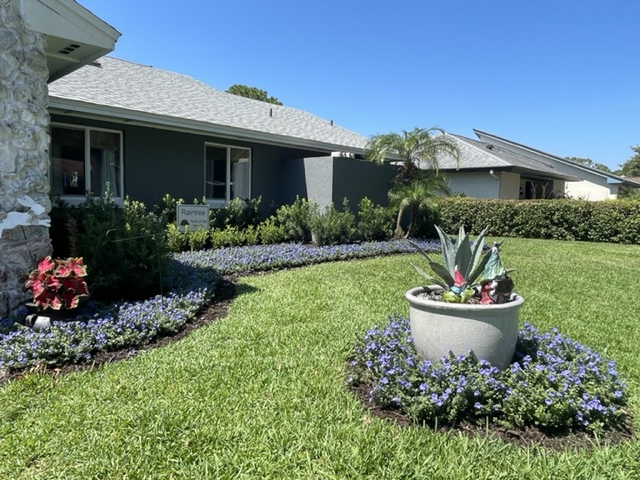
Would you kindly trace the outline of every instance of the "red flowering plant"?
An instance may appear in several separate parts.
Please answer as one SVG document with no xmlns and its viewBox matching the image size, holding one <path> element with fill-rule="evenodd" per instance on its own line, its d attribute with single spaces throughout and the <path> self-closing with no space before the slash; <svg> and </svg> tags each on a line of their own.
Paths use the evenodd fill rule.
<svg viewBox="0 0 640 480">
<path fill-rule="evenodd" d="M 38 265 L 30 274 L 23 288 L 31 290 L 36 308 L 44 309 L 50 308 L 55 310 L 78 308 L 80 297 L 89 296 L 87 285 L 84 278 L 88 274 L 81 258 L 53 259 L 48 255 Z"/>
</svg>

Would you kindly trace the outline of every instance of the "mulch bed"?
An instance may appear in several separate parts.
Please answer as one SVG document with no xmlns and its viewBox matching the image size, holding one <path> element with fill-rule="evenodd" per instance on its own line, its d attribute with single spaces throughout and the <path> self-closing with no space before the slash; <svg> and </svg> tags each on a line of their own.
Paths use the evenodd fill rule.
<svg viewBox="0 0 640 480">
<path fill-rule="evenodd" d="M 540 446 L 555 450 L 580 449 L 590 449 L 603 444 L 612 445 L 635 439 L 631 418 L 627 417 L 618 429 L 605 432 L 597 438 L 585 433 L 559 432 L 547 432 L 534 427 L 522 429 L 512 429 L 493 424 L 481 426 L 466 422 L 454 426 L 440 425 L 436 429 L 443 434 L 452 436 L 459 433 L 473 437 L 490 437 L 500 439 L 523 447 Z M 218 300 L 208 306 L 193 320 L 187 324 L 178 332 L 172 335 L 158 337 L 148 344 L 138 347 L 109 352 L 100 352 L 95 355 L 91 363 L 65 365 L 56 367 L 37 366 L 25 371 L 10 373 L 0 377 L 0 384 L 11 379 L 18 380 L 34 373 L 49 373 L 55 376 L 92 369 L 101 365 L 128 359 L 140 352 L 146 351 L 176 342 L 184 338 L 193 331 L 226 316 L 230 305 L 235 295 L 235 283 L 237 276 L 224 278 L 216 292 Z M 363 385 L 356 387 L 350 386 L 349 390 L 360 400 L 366 410 L 372 415 L 390 422 L 401 428 L 428 428 L 435 429 L 435 426 L 419 425 L 399 410 L 384 409 L 368 401 L 370 386 Z"/>
</svg>

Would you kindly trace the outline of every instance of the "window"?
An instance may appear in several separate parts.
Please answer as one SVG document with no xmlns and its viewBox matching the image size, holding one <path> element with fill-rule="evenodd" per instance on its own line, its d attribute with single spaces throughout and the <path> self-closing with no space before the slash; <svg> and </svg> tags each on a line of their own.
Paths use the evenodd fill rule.
<svg viewBox="0 0 640 480">
<path fill-rule="evenodd" d="M 235 198 L 245 200 L 250 198 L 250 179 L 251 151 L 247 148 L 225 146 L 221 145 L 207 144 L 205 148 L 205 198 L 221 204 Z"/>
<path fill-rule="evenodd" d="M 112 195 L 117 198 L 122 197 L 122 137 L 121 132 L 68 126 L 55 126 L 51 126 L 51 194 L 62 196 L 84 196 L 88 193 L 98 196 L 103 195 L 107 189 L 107 184 Z"/>
</svg>

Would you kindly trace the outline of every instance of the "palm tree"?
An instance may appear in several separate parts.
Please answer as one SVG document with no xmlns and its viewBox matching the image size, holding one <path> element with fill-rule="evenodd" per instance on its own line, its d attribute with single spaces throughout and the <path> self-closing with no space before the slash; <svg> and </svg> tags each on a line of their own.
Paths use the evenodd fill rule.
<svg viewBox="0 0 640 480">
<path fill-rule="evenodd" d="M 391 205 L 398 209 L 396 224 L 396 228 L 394 234 L 395 238 L 409 238 L 419 209 L 431 205 L 439 198 L 443 195 L 450 195 L 451 191 L 446 181 L 446 177 L 440 172 L 432 170 L 423 173 L 415 178 L 408 184 L 397 182 L 388 193 L 389 200 Z M 404 211 L 410 207 L 410 219 L 406 235 L 401 226 L 401 222 Z"/>
<path fill-rule="evenodd" d="M 415 128 L 409 132 L 404 130 L 400 133 L 393 133 L 374 135 L 366 145 L 366 159 L 382 165 L 389 157 L 398 156 L 401 160 L 397 177 L 398 182 L 407 185 L 415 178 L 417 172 L 422 168 L 438 170 L 438 154 L 450 154 L 458 163 L 459 159 L 459 152 L 456 144 L 441 128 L 434 127 L 427 129 Z"/>
</svg>

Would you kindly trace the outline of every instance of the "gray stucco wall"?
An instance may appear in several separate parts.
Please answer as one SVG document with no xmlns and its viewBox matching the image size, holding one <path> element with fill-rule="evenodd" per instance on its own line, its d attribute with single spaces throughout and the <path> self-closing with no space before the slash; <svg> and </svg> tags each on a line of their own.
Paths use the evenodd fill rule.
<svg viewBox="0 0 640 480">
<path fill-rule="evenodd" d="M 0 222 L 7 220 L 11 213 L 26 213 L 29 209 L 19 204 L 16 197 L 27 195 L 46 210 L 35 222 L 48 220 L 47 214 L 50 210 L 48 172 L 48 139 L 47 128 L 49 117 L 47 110 L 47 86 L 48 72 L 45 51 L 46 36 L 27 31 L 23 20 L 20 15 L 20 0 L 0 0 Z M 0 239 L 0 319 L 23 302 L 31 299 L 30 295 L 22 290 L 23 276 L 33 269 L 39 260 L 50 253 L 48 229 L 44 226 L 22 225 L 4 231 Z M 45 245 L 36 249 L 35 245 Z"/>
<path fill-rule="evenodd" d="M 304 181 L 304 168 L 301 158 L 317 154 L 318 152 L 267 145 L 196 134 L 177 132 L 147 127 L 135 126 L 91 119 L 78 118 L 53 114 L 51 119 L 52 123 L 102 128 L 121 131 L 123 136 L 124 193 L 134 199 L 142 202 L 149 208 L 158 202 L 166 193 L 189 202 L 196 198 L 201 199 L 204 193 L 204 147 L 207 142 L 251 148 L 252 158 L 251 193 L 252 198 L 262 197 L 261 207 L 265 215 L 272 213 L 279 205 L 292 202 L 296 195 L 306 196 L 306 187 Z"/>
<path fill-rule="evenodd" d="M 334 161 L 333 188 L 333 201 L 336 206 L 341 206 L 345 196 L 349 201 L 351 208 L 355 211 L 358 203 L 366 196 L 375 204 L 388 205 L 388 192 L 391 187 L 391 182 L 396 173 L 396 168 L 388 164 L 378 165 L 368 161 L 338 157 Z"/>
</svg>

